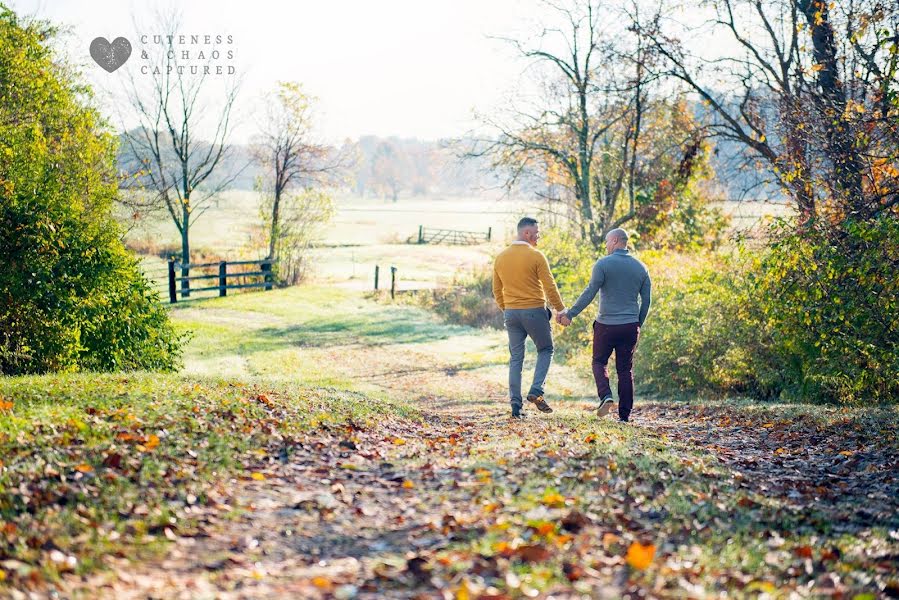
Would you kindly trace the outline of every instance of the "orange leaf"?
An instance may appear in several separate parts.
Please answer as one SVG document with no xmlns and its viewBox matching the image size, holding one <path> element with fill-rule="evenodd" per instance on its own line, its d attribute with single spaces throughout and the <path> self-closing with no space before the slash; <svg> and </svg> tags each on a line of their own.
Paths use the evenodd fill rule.
<svg viewBox="0 0 899 600">
<path fill-rule="evenodd" d="M 0 398 L 0 411 L 11 411 L 13 407 L 13 402 L 7 400 L 3 398 Z"/>
<path fill-rule="evenodd" d="M 76 466 L 75 469 L 76 470 L 82 473 L 87 473 L 93 471 L 93 467 L 91 465 L 84 463 L 83 463 Z"/>
<path fill-rule="evenodd" d="M 595 442 L 596 438 L 597 437 L 593 434 L 589 434 L 585 439 L 585 443 L 591 443 Z"/>
<path fill-rule="evenodd" d="M 321 576 L 317 576 L 312 579 L 312 584 L 316 587 L 322 590 L 326 591 L 330 591 L 333 586 L 332 582 L 328 578 Z"/>
<path fill-rule="evenodd" d="M 544 536 L 550 533 L 555 531 L 555 524 L 547 521 L 543 521 L 538 523 L 533 526 L 537 533 Z"/>
<path fill-rule="evenodd" d="M 639 542 L 633 542 L 628 549 L 626 556 L 626 562 L 633 568 L 640 570 L 646 569 L 652 562 L 655 552 L 655 546 L 651 544 L 644 545 Z"/>
<path fill-rule="evenodd" d="M 408 489 L 414 488 L 414 483 L 410 480 L 406 480 L 402 483 L 402 487 Z"/>
</svg>

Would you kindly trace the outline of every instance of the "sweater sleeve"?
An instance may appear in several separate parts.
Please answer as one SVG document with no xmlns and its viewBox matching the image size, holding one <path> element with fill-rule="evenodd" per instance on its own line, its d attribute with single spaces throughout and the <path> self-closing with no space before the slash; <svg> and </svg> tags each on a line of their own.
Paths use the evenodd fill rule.
<svg viewBox="0 0 899 600">
<path fill-rule="evenodd" d="M 573 319 L 585 309 L 593 300 L 604 283 L 605 274 L 602 268 L 601 261 L 598 260 L 594 265 L 589 283 L 573 305 L 567 312 L 568 316 Z"/>
<path fill-rule="evenodd" d="M 495 265 L 494 264 L 492 289 L 495 300 L 500 310 L 504 310 L 503 284 Z"/>
<path fill-rule="evenodd" d="M 651 304 L 651 279 L 648 271 L 639 292 L 641 302 L 639 316 L 639 324 L 641 328 L 648 315 Z"/>
<path fill-rule="evenodd" d="M 565 307 L 546 258 L 541 252 L 537 267 L 537 275 L 542 284 L 545 296 L 549 303 L 558 311 L 562 311 Z"/>
</svg>

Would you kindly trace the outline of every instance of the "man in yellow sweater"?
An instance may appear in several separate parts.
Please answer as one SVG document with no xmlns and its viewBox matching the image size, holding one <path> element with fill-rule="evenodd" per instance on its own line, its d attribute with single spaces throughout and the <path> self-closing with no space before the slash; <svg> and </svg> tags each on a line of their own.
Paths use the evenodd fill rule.
<svg viewBox="0 0 899 600">
<path fill-rule="evenodd" d="M 531 337 L 537 349 L 538 353 L 533 382 L 526 398 L 542 412 L 548 413 L 552 411 L 543 398 L 543 388 L 554 350 L 551 328 L 552 312 L 546 305 L 547 300 L 559 313 L 565 309 L 547 260 L 543 253 L 536 249 L 539 238 L 539 228 L 536 219 L 525 217 L 518 223 L 516 240 L 498 255 L 494 263 L 493 282 L 493 291 L 496 302 L 504 314 L 504 324 L 509 336 L 510 361 L 509 368 L 509 391 L 513 418 L 522 418 L 521 380 L 526 338 Z"/>
</svg>

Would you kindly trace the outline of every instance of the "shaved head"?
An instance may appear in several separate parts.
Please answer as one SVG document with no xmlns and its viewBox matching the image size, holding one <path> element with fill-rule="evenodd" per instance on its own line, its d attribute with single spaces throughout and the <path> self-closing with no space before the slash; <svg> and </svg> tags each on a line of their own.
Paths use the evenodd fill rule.
<svg viewBox="0 0 899 600">
<path fill-rule="evenodd" d="M 629 237 L 627 231 L 621 228 L 615 228 L 608 232 L 606 239 L 610 241 L 614 240 L 617 241 L 623 242 L 627 244 Z"/>
<path fill-rule="evenodd" d="M 618 250 L 620 249 L 627 250 L 629 236 L 626 230 L 619 228 L 615 228 L 607 233 L 605 239 L 605 244 L 608 255 Z"/>
</svg>

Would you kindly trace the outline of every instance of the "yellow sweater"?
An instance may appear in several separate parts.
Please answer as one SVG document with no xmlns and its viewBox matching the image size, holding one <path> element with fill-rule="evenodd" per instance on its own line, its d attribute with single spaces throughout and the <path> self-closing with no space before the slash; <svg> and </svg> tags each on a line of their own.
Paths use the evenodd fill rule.
<svg viewBox="0 0 899 600">
<path fill-rule="evenodd" d="M 523 309 L 544 307 L 547 300 L 558 311 L 564 310 L 564 306 L 546 258 L 543 253 L 526 243 L 513 243 L 499 254 L 494 262 L 493 283 L 494 298 L 501 309 Z"/>
</svg>

